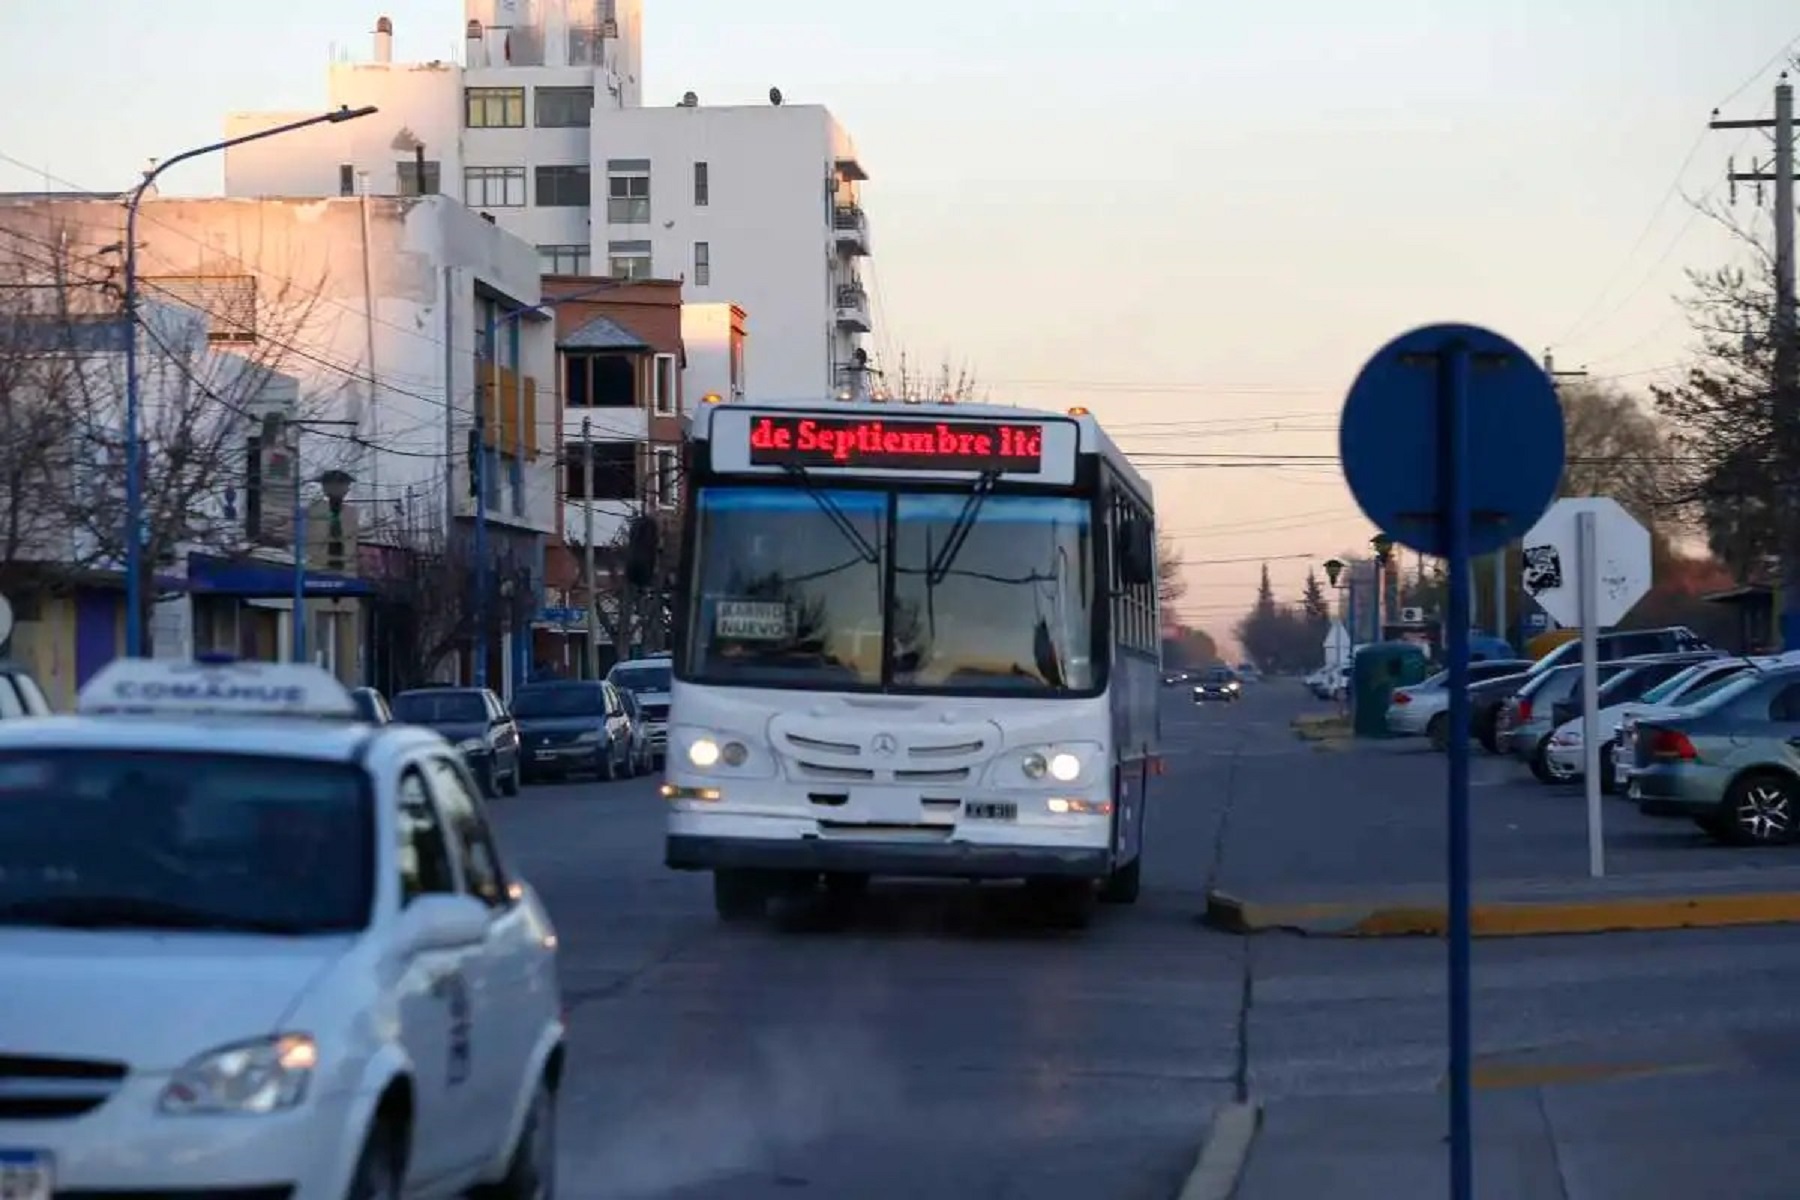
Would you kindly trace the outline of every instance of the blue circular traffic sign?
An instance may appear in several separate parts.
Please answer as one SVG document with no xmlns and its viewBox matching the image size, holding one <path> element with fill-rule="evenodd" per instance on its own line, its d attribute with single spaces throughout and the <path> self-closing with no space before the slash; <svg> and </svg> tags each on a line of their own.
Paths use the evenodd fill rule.
<svg viewBox="0 0 1800 1200">
<path fill-rule="evenodd" d="M 1554 500 L 1565 464 L 1565 433 L 1561 406 L 1549 375 L 1521 347 L 1498 333 L 1477 326 L 1446 324 L 1419 328 L 1399 336 L 1378 351 L 1361 370 L 1344 403 L 1340 423 L 1340 459 L 1346 481 L 1365 515 L 1393 541 L 1424 554 L 1445 558 L 1450 551 L 1448 483 L 1454 470 L 1462 474 L 1468 499 L 1470 556 L 1488 554 L 1525 534 Z M 1453 405 L 1461 416 L 1461 455 L 1446 434 Z"/>
</svg>

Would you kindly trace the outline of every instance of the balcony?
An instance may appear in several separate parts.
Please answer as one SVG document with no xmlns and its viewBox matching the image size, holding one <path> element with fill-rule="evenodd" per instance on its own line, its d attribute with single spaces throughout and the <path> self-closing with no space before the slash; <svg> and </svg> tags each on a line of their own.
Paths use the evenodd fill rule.
<svg viewBox="0 0 1800 1200">
<path fill-rule="evenodd" d="M 866 291 L 860 284 L 840 286 L 837 290 L 835 315 L 837 324 L 840 329 L 863 333 L 870 332 L 872 327 Z"/>
<path fill-rule="evenodd" d="M 833 223 L 837 247 L 842 252 L 855 256 L 866 256 L 871 253 L 869 228 L 866 215 L 859 206 L 839 204 L 835 207 Z"/>
</svg>

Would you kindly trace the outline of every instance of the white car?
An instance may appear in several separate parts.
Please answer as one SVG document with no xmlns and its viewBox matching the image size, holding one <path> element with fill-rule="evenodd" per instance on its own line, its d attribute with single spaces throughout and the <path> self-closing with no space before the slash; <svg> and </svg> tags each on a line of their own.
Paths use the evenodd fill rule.
<svg viewBox="0 0 1800 1200">
<path fill-rule="evenodd" d="M 1389 733 L 1394 736 L 1425 736 L 1432 731 L 1432 720 L 1447 711 L 1450 693 L 1446 685 L 1448 672 L 1440 672 L 1417 684 L 1394 688 L 1386 714 L 1386 723 Z"/>
<path fill-rule="evenodd" d="M 672 659 L 667 655 L 617 662 L 606 677 L 614 686 L 633 693 L 636 697 L 646 722 L 651 750 L 657 767 L 662 767 L 665 756 L 672 685 Z"/>
<path fill-rule="evenodd" d="M 551 1194 L 564 1037 L 553 926 L 533 891 L 507 872 L 486 825 L 477 787 L 454 747 L 426 729 L 359 724 L 349 692 L 318 667 L 117 660 L 81 690 L 76 716 L 0 724 L 0 1182 L 6 1200 L 91 1196 L 262 1196 L 309 1200 L 452 1196 L 483 1184 L 509 1199 Z"/>
</svg>

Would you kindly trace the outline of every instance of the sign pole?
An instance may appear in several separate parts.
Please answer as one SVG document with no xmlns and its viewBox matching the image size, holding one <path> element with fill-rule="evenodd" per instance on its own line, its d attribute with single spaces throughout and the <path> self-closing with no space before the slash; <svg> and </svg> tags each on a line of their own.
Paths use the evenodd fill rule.
<svg viewBox="0 0 1800 1200">
<path fill-rule="evenodd" d="M 1449 345 L 1441 365 L 1439 397 L 1444 495 L 1442 510 L 1447 548 L 1448 764 L 1448 803 L 1449 979 L 1451 1190 L 1453 1200 L 1473 1200 L 1473 1157 L 1471 1057 L 1471 883 L 1469 797 L 1470 757 L 1469 649 L 1472 606 L 1468 421 L 1470 350 L 1465 342 Z"/>
<path fill-rule="evenodd" d="M 1597 642 L 1599 574 L 1596 517 L 1594 511 L 1580 511 L 1576 516 L 1578 584 L 1582 658 L 1584 788 L 1586 803 L 1590 877 L 1599 879 L 1605 875 L 1605 855 L 1600 767 Z"/>
</svg>

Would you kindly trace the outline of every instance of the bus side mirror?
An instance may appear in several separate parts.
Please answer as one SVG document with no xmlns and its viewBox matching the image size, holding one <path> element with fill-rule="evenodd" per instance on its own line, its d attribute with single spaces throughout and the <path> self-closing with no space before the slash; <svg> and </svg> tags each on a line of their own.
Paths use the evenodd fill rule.
<svg viewBox="0 0 1800 1200">
<path fill-rule="evenodd" d="M 653 519 L 640 517 L 633 521 L 629 529 L 625 559 L 625 572 L 627 580 L 634 588 L 643 589 L 649 587 L 657 575 L 656 567 L 659 554 L 659 529 Z"/>
<path fill-rule="evenodd" d="M 1133 516 L 1120 526 L 1118 552 L 1122 581 L 1129 586 L 1141 586 L 1155 582 L 1156 572 L 1154 539 L 1149 524 Z"/>
</svg>

